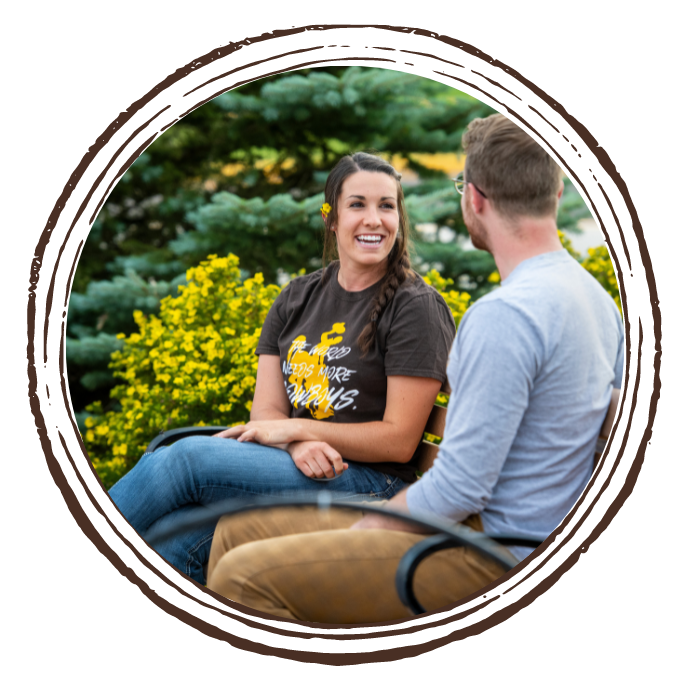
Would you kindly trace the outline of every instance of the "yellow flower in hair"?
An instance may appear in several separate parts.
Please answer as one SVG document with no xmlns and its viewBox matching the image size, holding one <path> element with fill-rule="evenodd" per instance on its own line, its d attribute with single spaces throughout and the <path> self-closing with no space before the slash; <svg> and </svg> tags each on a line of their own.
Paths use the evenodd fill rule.
<svg viewBox="0 0 690 690">
<path fill-rule="evenodd" d="M 325 215 L 328 215 L 332 209 L 332 208 L 329 203 L 324 203 L 321 208 L 321 212 Z"/>
</svg>

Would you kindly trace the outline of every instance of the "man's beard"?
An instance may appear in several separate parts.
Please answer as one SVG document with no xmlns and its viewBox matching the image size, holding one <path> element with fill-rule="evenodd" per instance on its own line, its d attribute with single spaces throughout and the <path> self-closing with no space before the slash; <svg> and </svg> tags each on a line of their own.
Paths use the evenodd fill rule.
<svg viewBox="0 0 690 690">
<path fill-rule="evenodd" d="M 472 243 L 476 249 L 483 250 L 491 252 L 488 239 L 488 234 L 484 225 L 477 217 L 472 210 L 470 205 L 467 203 L 467 210 L 463 214 L 464 220 Z"/>
</svg>

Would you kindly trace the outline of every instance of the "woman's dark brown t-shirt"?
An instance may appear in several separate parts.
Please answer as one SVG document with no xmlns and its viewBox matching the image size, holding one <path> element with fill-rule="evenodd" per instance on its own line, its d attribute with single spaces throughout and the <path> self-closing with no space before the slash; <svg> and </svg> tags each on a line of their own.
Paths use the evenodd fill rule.
<svg viewBox="0 0 690 690">
<path fill-rule="evenodd" d="M 446 364 L 455 332 L 455 325 L 451 312 L 440 294 L 417 275 L 414 281 L 408 280 L 400 287 L 379 317 L 376 344 L 363 359 L 356 340 L 369 319 L 371 299 L 377 294 L 380 283 L 358 292 L 347 292 L 337 281 L 338 264 L 331 264 L 326 270 L 326 278 L 322 281 L 322 270 L 293 279 L 281 292 L 270 309 L 263 326 L 256 354 L 279 355 L 287 394 L 292 406 L 291 416 L 316 419 L 337 423 L 358 423 L 382 420 L 386 406 L 387 376 L 420 376 L 445 381 Z M 409 463 L 358 463 L 410 482 L 415 479 L 416 454 Z"/>
</svg>

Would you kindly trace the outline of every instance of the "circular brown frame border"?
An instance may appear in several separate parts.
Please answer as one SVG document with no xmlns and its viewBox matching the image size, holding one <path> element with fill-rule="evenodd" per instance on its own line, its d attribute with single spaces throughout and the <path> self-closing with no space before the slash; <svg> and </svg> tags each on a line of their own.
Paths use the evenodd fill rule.
<svg viewBox="0 0 690 690">
<path fill-rule="evenodd" d="M 89 149 L 71 175 L 44 228 L 35 249 L 28 308 L 28 365 L 30 401 L 49 471 L 78 527 L 115 568 L 163 611 L 212 638 L 224 641 L 239 649 L 281 658 L 333 665 L 348 665 L 409 658 L 479 633 L 505 621 L 552 587 L 604 532 L 633 489 L 651 434 L 660 392 L 661 322 L 652 262 L 631 196 L 611 160 L 588 131 L 552 98 L 513 69 L 461 41 L 419 28 L 352 26 L 311 26 L 275 31 L 217 48 L 174 72 L 118 116 Z M 618 273 L 626 321 L 626 376 L 619 414 L 605 458 L 572 512 L 540 548 L 510 573 L 466 600 L 421 617 L 371 626 L 336 626 L 288 622 L 228 603 L 170 568 L 133 531 L 114 508 L 87 459 L 67 402 L 64 374 L 64 320 L 71 279 L 85 235 L 114 183 L 159 133 L 198 106 L 231 87 L 269 74 L 328 62 L 378 64 L 435 78 L 474 94 L 519 122 L 547 147 L 583 192 L 606 238 Z M 626 296 L 634 271 L 644 276 L 650 305 L 633 304 Z M 252 639 L 252 635 L 277 642 L 276 646 Z M 635 239 L 637 252 L 629 250 L 630 235 Z M 411 38 L 422 50 L 409 50 Z"/>
</svg>

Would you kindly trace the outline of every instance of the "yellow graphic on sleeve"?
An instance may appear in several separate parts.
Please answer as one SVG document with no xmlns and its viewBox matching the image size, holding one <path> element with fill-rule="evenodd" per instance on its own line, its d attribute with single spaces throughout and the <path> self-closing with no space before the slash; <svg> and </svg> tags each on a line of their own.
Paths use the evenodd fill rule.
<svg viewBox="0 0 690 690">
<path fill-rule="evenodd" d="M 287 354 L 287 363 L 295 373 L 289 376 L 288 382 L 295 388 L 290 396 L 295 398 L 293 404 L 296 409 L 301 402 L 314 418 L 320 420 L 328 418 L 334 415 L 329 392 L 330 383 L 327 374 L 328 368 L 325 364 L 325 356 L 330 348 L 343 340 L 342 335 L 346 331 L 344 323 L 333 323 L 332 330 L 322 333 L 320 343 L 308 351 L 305 348 L 306 336 L 299 336 L 294 340 Z"/>
</svg>

